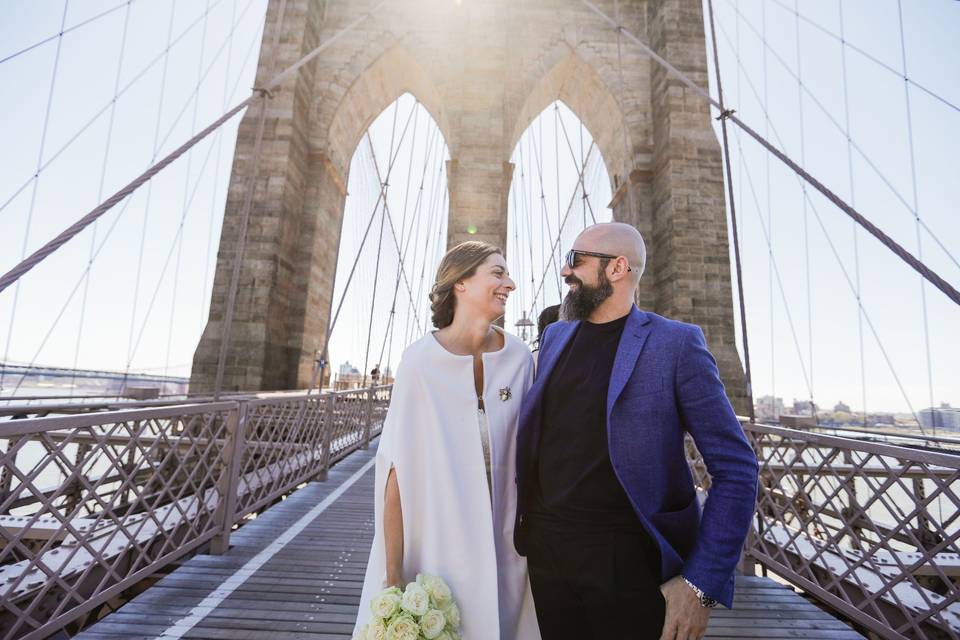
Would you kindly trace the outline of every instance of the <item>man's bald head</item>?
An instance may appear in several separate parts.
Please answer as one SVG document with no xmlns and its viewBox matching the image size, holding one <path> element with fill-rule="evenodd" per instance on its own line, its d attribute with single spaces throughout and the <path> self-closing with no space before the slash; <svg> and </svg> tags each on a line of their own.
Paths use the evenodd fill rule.
<svg viewBox="0 0 960 640">
<path fill-rule="evenodd" d="M 644 241 L 638 230 L 630 224 L 616 222 L 594 224 L 588 227 L 579 235 L 573 245 L 574 249 L 604 253 L 616 256 L 624 256 L 629 263 L 635 286 L 638 282 L 645 268 L 646 256 L 646 250 Z"/>
</svg>

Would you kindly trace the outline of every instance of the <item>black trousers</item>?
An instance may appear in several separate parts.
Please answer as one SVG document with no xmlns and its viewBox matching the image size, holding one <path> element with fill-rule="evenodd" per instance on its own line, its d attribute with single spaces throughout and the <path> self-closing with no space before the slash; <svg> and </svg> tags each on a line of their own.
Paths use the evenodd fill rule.
<svg viewBox="0 0 960 640">
<path fill-rule="evenodd" d="M 543 640 L 574 640 L 610 638 L 638 640 L 657 640 L 661 633 L 664 619 L 665 603 L 659 588 L 660 561 L 658 548 L 644 531 L 573 532 L 530 522 L 527 535 L 527 557 L 533 597 Z"/>
</svg>

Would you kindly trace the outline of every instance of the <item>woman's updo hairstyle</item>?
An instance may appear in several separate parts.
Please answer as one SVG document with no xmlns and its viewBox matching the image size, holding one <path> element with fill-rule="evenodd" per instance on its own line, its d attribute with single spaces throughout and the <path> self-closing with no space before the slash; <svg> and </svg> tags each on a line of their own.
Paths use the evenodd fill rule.
<svg viewBox="0 0 960 640">
<path fill-rule="evenodd" d="M 441 260 L 430 295 L 432 318 L 433 325 L 439 330 L 449 325 L 453 322 L 455 306 L 454 285 L 461 280 L 472 277 L 478 268 L 492 254 L 503 254 L 497 246 L 481 241 L 466 241 L 455 246 L 448 251 Z"/>
</svg>

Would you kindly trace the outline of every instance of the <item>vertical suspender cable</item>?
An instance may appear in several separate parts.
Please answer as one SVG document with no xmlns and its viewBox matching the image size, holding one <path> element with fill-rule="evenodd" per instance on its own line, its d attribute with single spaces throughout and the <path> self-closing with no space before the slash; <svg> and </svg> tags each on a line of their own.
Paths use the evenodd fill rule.
<svg viewBox="0 0 960 640">
<path fill-rule="evenodd" d="M 810 270 L 809 232 L 809 220 L 807 186 L 806 182 L 801 182 L 803 217 L 804 252 L 805 265 L 808 341 L 809 385 L 810 404 L 811 414 L 818 425 L 818 413 L 814 399 L 814 370 L 812 320 L 812 296 Z M 800 162 L 802 166 L 806 166 L 805 147 L 805 137 L 803 103 L 803 91 L 801 53 L 800 24 L 797 0 L 794 0 L 796 17 L 795 24 L 797 60 L 797 83 L 799 118 L 800 152 Z"/>
<path fill-rule="evenodd" d="M 712 0 L 708 0 L 712 45 L 718 95 L 718 101 L 721 106 L 720 122 L 722 131 L 725 172 L 729 199 L 739 305 L 739 311 L 744 350 L 745 382 L 748 404 L 749 417 L 751 422 L 755 422 L 755 417 L 752 388 L 752 377 L 746 317 L 740 244 L 737 222 L 736 207 L 733 189 L 733 183 L 728 134 L 725 113 L 721 74 L 719 63 L 718 46 L 716 37 L 714 12 Z"/>
<path fill-rule="evenodd" d="M 168 375 L 169 363 L 172 340 L 178 290 L 183 241 L 183 226 L 191 204 L 190 189 L 190 173 L 194 149 L 187 152 L 184 185 L 183 208 L 181 215 L 180 228 L 176 242 L 176 256 L 168 328 L 166 349 L 163 372 L 164 376 Z M 193 110 L 191 126 L 191 136 L 196 133 L 198 111 L 200 99 L 200 90 L 204 75 L 203 67 L 206 51 L 206 36 L 210 4 L 210 0 L 206 0 L 206 6 L 201 33 L 201 38 L 197 81 L 193 101 Z M 232 43 L 233 32 L 229 36 Z"/>
<path fill-rule="evenodd" d="M 55 91 L 63 39 L 63 32 L 66 22 L 69 0 L 64 0 L 59 36 L 55 53 L 45 113 L 42 128 L 36 168 L 22 245 L 21 260 L 25 258 L 29 242 L 29 236 L 36 202 L 39 174 L 42 167 L 51 110 Z M 18 281 L 14 293 L 8 330 L 2 366 L 0 366 L 0 387 L 2 389 L 6 363 L 9 359 L 9 353 L 15 326 L 16 313 L 18 304 L 19 284 Z M 26 376 L 26 371 L 21 377 L 20 383 Z"/>
<path fill-rule="evenodd" d="M 912 207 L 914 215 L 917 244 L 917 259 L 923 261 L 922 241 L 919 212 L 918 191 L 910 93 L 910 83 L 905 79 L 908 77 L 902 7 L 902 1 L 898 0 L 897 4 L 898 12 L 898 21 L 904 81 L 904 93 L 908 136 L 912 192 Z M 939 416 L 934 403 L 933 379 L 929 333 L 928 312 L 924 278 L 921 276 L 919 284 L 920 288 L 925 351 L 927 369 L 928 387 L 933 432 L 935 436 L 939 420 Z"/>
<path fill-rule="evenodd" d="M 92 229 L 90 247 L 86 270 L 83 276 L 83 289 L 79 322 L 75 346 L 70 389 L 70 396 L 74 396 L 76 373 L 79 357 L 79 352 L 82 341 L 89 287 L 90 275 L 95 254 L 97 234 L 97 223 L 95 222 Z M 110 154 L 115 119 L 116 101 L 111 103 L 108 125 L 97 196 L 97 202 L 102 201 L 107 167 Z M 125 11 L 122 34 L 115 76 L 114 95 L 118 92 L 125 53 L 131 7 L 131 3 L 127 2 Z"/>
<path fill-rule="evenodd" d="M 619 6 L 619 0 L 615 0 L 614 7 L 617 36 L 616 40 L 619 87 L 620 93 L 619 99 L 623 117 L 623 134 L 622 139 L 624 151 L 623 163 L 624 181 L 622 186 L 626 189 L 630 210 L 630 218 L 639 221 L 639 212 L 636 205 L 632 182 L 633 158 L 627 136 L 628 132 L 625 114 L 626 106 L 626 86 L 623 72 L 622 45 L 621 38 L 623 29 Z"/>
<path fill-rule="evenodd" d="M 857 311 L 861 390 L 861 423 L 865 428 L 867 408 L 865 372 L 865 355 L 863 335 L 863 312 L 861 297 L 860 270 L 858 238 L 858 226 L 856 221 L 852 221 L 852 235 L 854 258 L 854 275 L 855 295 L 857 302 Z M 851 133 L 846 51 L 846 47 L 841 46 L 841 54 L 844 106 L 844 132 L 847 144 L 848 177 L 850 186 L 850 200 L 851 206 L 856 206 L 856 197 L 853 166 L 853 154 Z M 841 39 L 845 39 L 844 28 L 843 0 L 838 0 L 839 19 Z"/>
<path fill-rule="evenodd" d="M 149 218 L 153 182 L 151 179 L 147 185 L 147 193 L 137 261 L 137 266 L 134 284 L 134 292 L 127 349 L 127 361 L 124 374 L 123 387 L 126 388 L 126 380 L 131 364 L 140 284 Z M 165 96 L 169 57 L 172 39 L 174 19 L 176 10 L 176 0 L 171 5 L 167 34 L 167 44 L 164 52 L 159 95 L 151 159 L 151 164 L 155 161 L 160 149 L 159 135 Z"/>
<path fill-rule="evenodd" d="M 211 270 L 212 244 L 220 174 L 223 136 L 222 130 L 218 130 L 216 143 L 217 147 L 215 162 L 213 185 L 210 207 L 208 226 L 206 258 L 204 262 L 200 304 L 198 306 L 200 313 L 200 329 L 202 330 L 207 317 L 207 292 Z M 232 62 L 233 38 L 231 36 L 228 46 L 226 64 L 224 75 L 223 95 L 221 110 L 226 111 L 228 107 L 228 89 L 230 73 Z M 237 0 L 234 0 L 231 18 L 231 24 L 235 22 Z"/>
<path fill-rule="evenodd" d="M 559 113 L 559 101 L 554 101 L 554 151 L 555 163 L 556 185 L 556 200 L 557 222 L 557 235 L 562 238 L 563 226 L 561 220 L 562 216 L 561 211 L 560 181 L 559 158 L 559 133 L 558 129 Z M 562 257 L 559 252 L 563 252 L 559 242 L 556 250 L 557 259 L 562 265 Z"/>
<path fill-rule="evenodd" d="M 369 364 L 369 354 L 373 320 L 377 295 L 378 284 L 380 277 L 380 263 L 383 235 L 386 220 L 387 200 L 387 191 L 390 184 L 384 183 L 380 186 L 384 191 L 384 195 L 381 212 L 381 221 L 374 270 L 370 312 L 368 323 L 364 362 L 362 372 L 362 388 L 366 388 L 367 378 L 367 368 Z M 390 145 L 388 155 L 388 161 L 392 157 L 396 131 L 397 114 L 399 109 L 399 99 L 394 104 L 394 112 L 392 125 Z M 372 139 L 368 132 L 366 138 L 372 150 Z M 416 119 L 414 125 L 414 136 L 416 131 Z"/>
<path fill-rule="evenodd" d="M 771 390 L 774 406 L 776 406 L 776 373 L 775 346 L 774 281 L 773 234 L 771 196 L 770 167 L 770 154 L 765 154 L 766 197 L 768 243 L 768 264 L 770 343 Z M 763 47 L 762 61 L 763 71 L 763 111 L 768 115 L 768 75 L 767 52 Z M 763 36 L 764 42 L 766 35 L 766 18 L 765 5 L 761 4 Z M 766 116 L 764 137 L 769 138 L 770 119 Z M 774 418 L 778 419 L 775 413 Z"/>
</svg>

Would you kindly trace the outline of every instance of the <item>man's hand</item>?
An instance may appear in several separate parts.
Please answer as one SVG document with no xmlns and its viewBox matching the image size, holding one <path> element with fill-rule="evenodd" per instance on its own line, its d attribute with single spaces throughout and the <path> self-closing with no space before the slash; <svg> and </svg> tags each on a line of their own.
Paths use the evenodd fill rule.
<svg viewBox="0 0 960 640">
<path fill-rule="evenodd" d="M 664 625 L 660 640 L 701 640 L 705 634 L 710 613 L 710 609 L 701 606 L 699 599 L 692 589 L 683 580 L 681 576 L 677 576 L 660 586 L 666 605 Z"/>
</svg>

